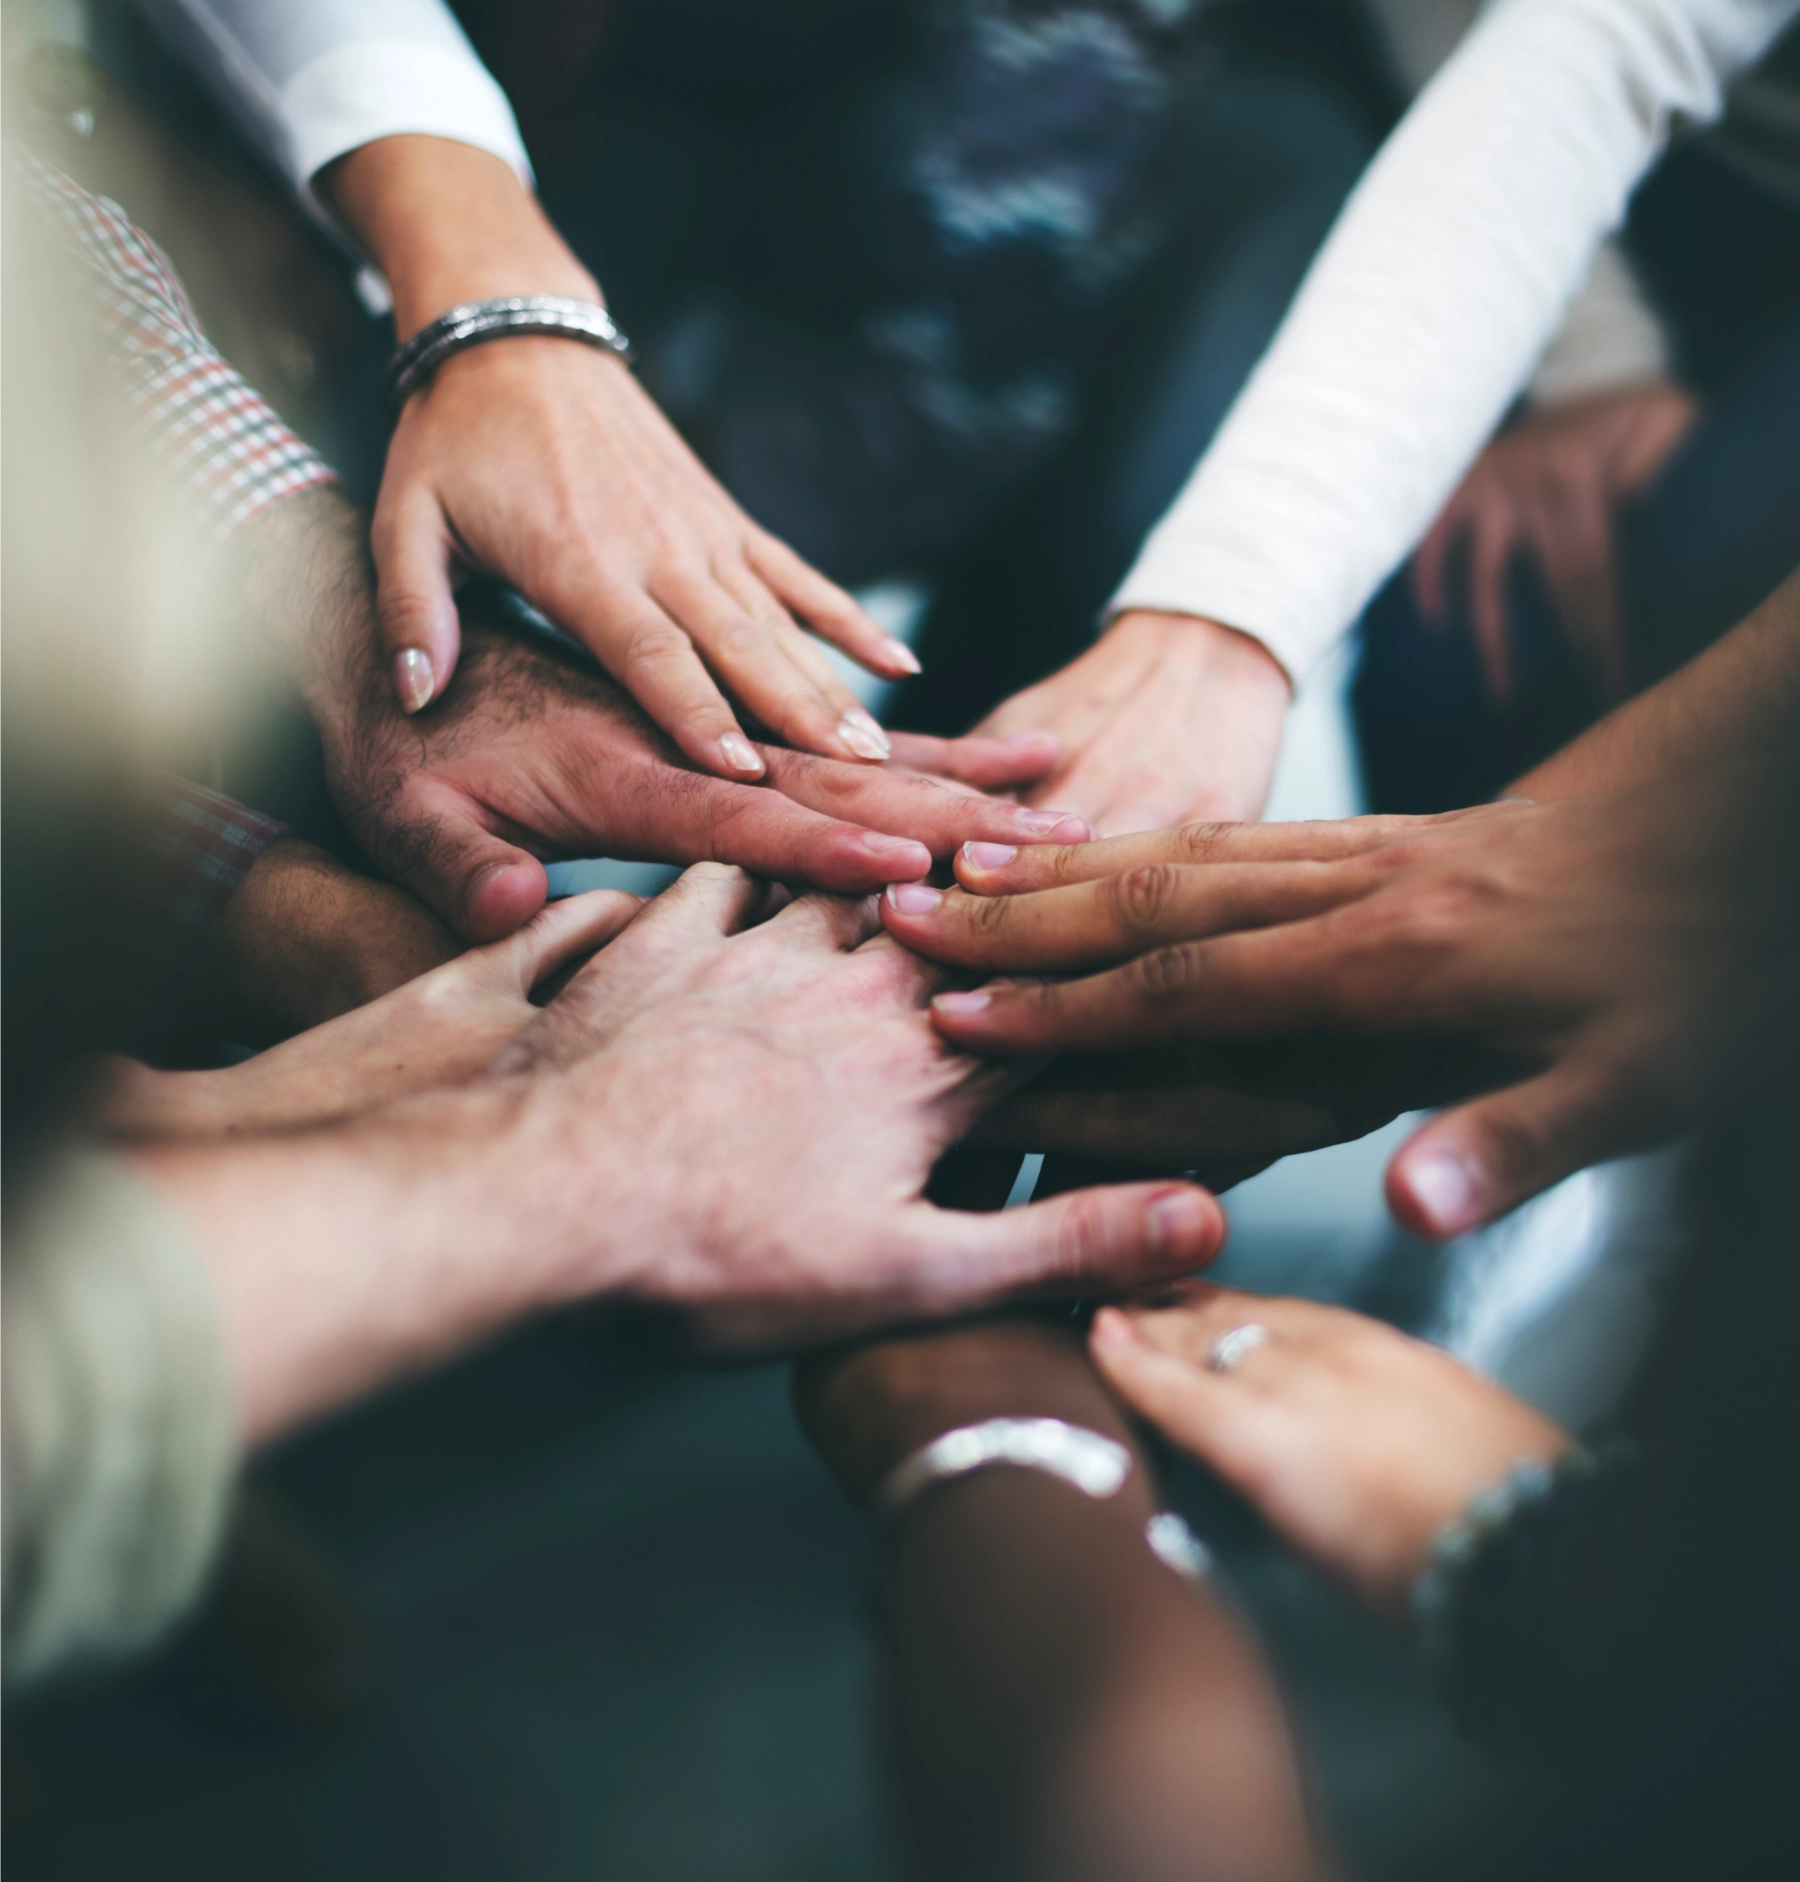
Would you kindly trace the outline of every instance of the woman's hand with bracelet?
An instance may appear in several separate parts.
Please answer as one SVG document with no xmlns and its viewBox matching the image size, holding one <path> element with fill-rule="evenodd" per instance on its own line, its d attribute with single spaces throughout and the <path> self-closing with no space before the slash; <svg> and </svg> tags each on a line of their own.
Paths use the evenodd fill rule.
<svg viewBox="0 0 1800 1882">
<path fill-rule="evenodd" d="M 1125 1403 L 1230 1483 L 1295 1547 L 1385 1615 L 1400 1616 L 1439 1531 L 1524 1461 L 1551 1461 L 1572 1447 L 1568 1435 L 1536 1411 L 1441 1350 L 1360 1314 L 1303 1300 L 1265 1298 L 1195 1282 L 1146 1304 L 1101 1309 L 1089 1337 L 1094 1364 Z"/>
<path fill-rule="evenodd" d="M 886 737 L 837 676 L 807 627 L 887 678 L 917 671 L 912 655 L 873 624 L 852 599 L 747 517 L 693 455 L 620 359 L 564 338 L 511 337 L 456 353 L 404 405 L 390 447 L 371 537 L 379 575 L 379 628 L 400 703 L 416 712 L 445 689 L 459 652 L 454 586 L 471 569 L 503 578 L 590 649 L 697 766 L 725 778 L 759 779 L 767 769 L 727 698 L 788 746 L 837 758 L 877 762 L 889 755 Z M 381 139 L 338 160 L 322 185 L 387 274 L 395 296 L 396 333 L 403 341 L 454 306 L 507 295 L 553 294 L 597 301 L 600 293 L 502 159 L 450 140 L 410 136 Z"/>
</svg>

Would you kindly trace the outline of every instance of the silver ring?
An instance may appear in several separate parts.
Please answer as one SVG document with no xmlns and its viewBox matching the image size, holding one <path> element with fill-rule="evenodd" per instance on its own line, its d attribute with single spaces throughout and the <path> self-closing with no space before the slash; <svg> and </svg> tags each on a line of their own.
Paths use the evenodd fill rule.
<svg viewBox="0 0 1800 1882">
<path fill-rule="evenodd" d="M 1222 1334 L 1211 1346 L 1207 1363 L 1210 1370 L 1222 1374 L 1232 1371 L 1239 1365 L 1245 1356 L 1268 1341 L 1270 1334 L 1265 1324 L 1251 1322 L 1235 1327 Z"/>
</svg>

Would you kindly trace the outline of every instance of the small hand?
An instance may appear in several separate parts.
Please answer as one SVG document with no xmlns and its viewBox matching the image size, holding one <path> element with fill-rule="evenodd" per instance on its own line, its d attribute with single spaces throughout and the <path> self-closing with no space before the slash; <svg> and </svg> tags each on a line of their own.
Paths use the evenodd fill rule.
<svg viewBox="0 0 1800 1882">
<path fill-rule="evenodd" d="M 1478 652 L 1491 694 L 1500 703 L 1509 700 L 1515 683 L 1506 611 L 1506 578 L 1515 555 L 1526 553 L 1538 564 L 1572 646 L 1608 701 L 1625 692 L 1627 662 L 1615 567 L 1615 531 L 1620 510 L 1649 486 L 1699 415 L 1693 399 L 1673 386 L 1653 384 L 1536 411 L 1490 442 L 1417 551 L 1413 566 L 1414 593 L 1428 621 L 1441 622 L 1448 612 L 1446 566 L 1453 548 L 1467 541 L 1470 605 Z"/>
<path fill-rule="evenodd" d="M 726 699 L 734 698 L 782 743 L 845 760 L 878 761 L 888 756 L 885 734 L 849 692 L 805 629 L 809 627 L 875 672 L 894 679 L 919 670 L 908 649 L 878 629 L 852 599 L 749 518 L 705 469 L 620 359 L 559 337 L 511 337 L 448 358 L 402 411 L 390 446 L 371 534 L 380 587 L 379 630 L 395 696 L 411 712 L 443 694 L 460 654 L 455 585 L 470 570 L 503 578 L 588 649 L 697 768 L 728 778 L 761 778 L 765 766 Z M 394 292 L 396 333 L 404 340 L 455 305 L 496 296 L 548 293 L 598 300 L 601 293 L 505 161 L 473 146 L 419 134 L 375 139 L 337 161 L 320 185 L 383 268 Z"/>
<path fill-rule="evenodd" d="M 1760 1000 L 1780 997 L 1789 955 L 1771 944 L 1770 821 L 1783 798 L 1766 773 L 1747 766 L 1651 790 L 1541 804 L 1506 803 L 1429 818 L 1367 818 L 1320 825 L 1200 826 L 1060 850 L 961 853 L 957 870 L 968 889 L 915 908 L 930 892 L 911 887 L 884 898 L 883 921 L 910 946 L 964 967 L 1086 975 L 1042 984 L 1014 980 L 939 996 L 933 1012 L 945 1035 L 967 1050 L 1023 1056 L 1320 1033 L 1460 1042 L 1497 1053 L 1531 1075 L 1432 1119 L 1400 1150 L 1389 1170 L 1388 1200 L 1407 1228 L 1439 1238 L 1488 1222 L 1577 1168 L 1675 1136 L 1707 1101 Z"/>
<path fill-rule="evenodd" d="M 1142 611 L 1121 616 L 1091 648 L 1063 670 L 1005 702 L 976 730 L 999 735 L 1045 730 L 1057 736 L 1063 762 L 1032 792 L 1029 802 L 1055 802 L 1081 816 L 1101 835 L 1115 835 L 1196 820 L 1236 820 L 1259 816 L 1268 791 L 1291 693 L 1284 671 L 1256 641 L 1209 621 Z"/>
<path fill-rule="evenodd" d="M 1523 1461 L 1553 1459 L 1571 1447 L 1567 1434 L 1522 1402 L 1440 1350 L 1361 1315 L 1308 1301 L 1266 1298 L 1193 1282 L 1161 1302 L 1100 1310 L 1090 1334 L 1090 1352 L 1098 1369 L 1126 1403 L 1239 1490 L 1290 1543 L 1389 1617 L 1399 1618 L 1440 1528 Z M 1269 1336 L 1221 1373 L 1208 1363 L 1221 1335 L 1249 1323 L 1265 1327 Z"/>
</svg>

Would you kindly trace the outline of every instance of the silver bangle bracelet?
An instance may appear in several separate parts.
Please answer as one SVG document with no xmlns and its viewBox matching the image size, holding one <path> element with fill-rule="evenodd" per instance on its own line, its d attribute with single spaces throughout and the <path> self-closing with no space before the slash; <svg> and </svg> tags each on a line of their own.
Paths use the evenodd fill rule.
<svg viewBox="0 0 1800 1882">
<path fill-rule="evenodd" d="M 629 365 L 634 356 L 629 341 L 605 309 L 595 302 L 558 296 L 534 295 L 493 299 L 456 306 L 423 327 L 396 350 L 384 374 L 384 396 L 391 417 L 397 418 L 407 398 L 452 354 L 493 339 L 522 335 L 548 335 L 572 339 L 611 352 Z"/>
<path fill-rule="evenodd" d="M 1036 1470 L 1063 1480 L 1096 1501 L 1116 1496 L 1131 1472 L 1131 1456 L 1125 1446 L 1092 1430 L 1049 1417 L 997 1418 L 945 1432 L 907 1457 L 889 1473 L 875 1493 L 873 1507 L 883 1518 L 896 1518 L 934 1486 L 991 1466 L 1005 1465 Z M 1210 1571 L 1210 1554 L 1179 1515 L 1165 1510 L 1148 1519 L 1144 1540 L 1153 1554 L 1182 1577 L 1195 1582 Z"/>
</svg>

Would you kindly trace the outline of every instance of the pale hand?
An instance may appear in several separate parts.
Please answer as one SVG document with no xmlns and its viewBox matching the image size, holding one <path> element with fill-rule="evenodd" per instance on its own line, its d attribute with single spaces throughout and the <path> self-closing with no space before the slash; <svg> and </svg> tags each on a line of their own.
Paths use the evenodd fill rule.
<svg viewBox="0 0 1800 1882">
<path fill-rule="evenodd" d="M 835 674 L 807 627 L 889 679 L 919 670 L 908 649 L 879 630 L 850 597 L 750 519 L 708 473 L 619 358 L 558 337 L 493 340 L 453 356 L 406 402 L 391 443 L 372 526 L 381 639 L 395 692 L 406 711 L 419 711 L 447 687 L 461 647 L 453 590 L 470 570 L 501 577 L 590 650 L 695 766 L 728 778 L 759 778 L 765 767 L 728 698 L 788 746 L 857 762 L 885 758 L 886 736 Z M 396 333 L 402 341 L 458 303 L 542 292 L 598 301 L 600 290 L 502 159 L 452 140 L 408 134 L 375 140 L 333 164 L 321 185 L 381 264 L 394 290 Z"/>
<path fill-rule="evenodd" d="M 1117 835 L 1198 820 L 1231 821 L 1258 817 L 1268 793 L 1291 693 L 1285 672 L 1257 641 L 1196 617 L 1139 611 L 1122 615 L 1092 647 L 1062 670 L 1003 703 L 976 730 L 1001 737 L 1040 730 L 1056 735 L 1063 758 L 1026 801 L 1055 804 L 1085 819 L 1098 835 Z"/>
</svg>

